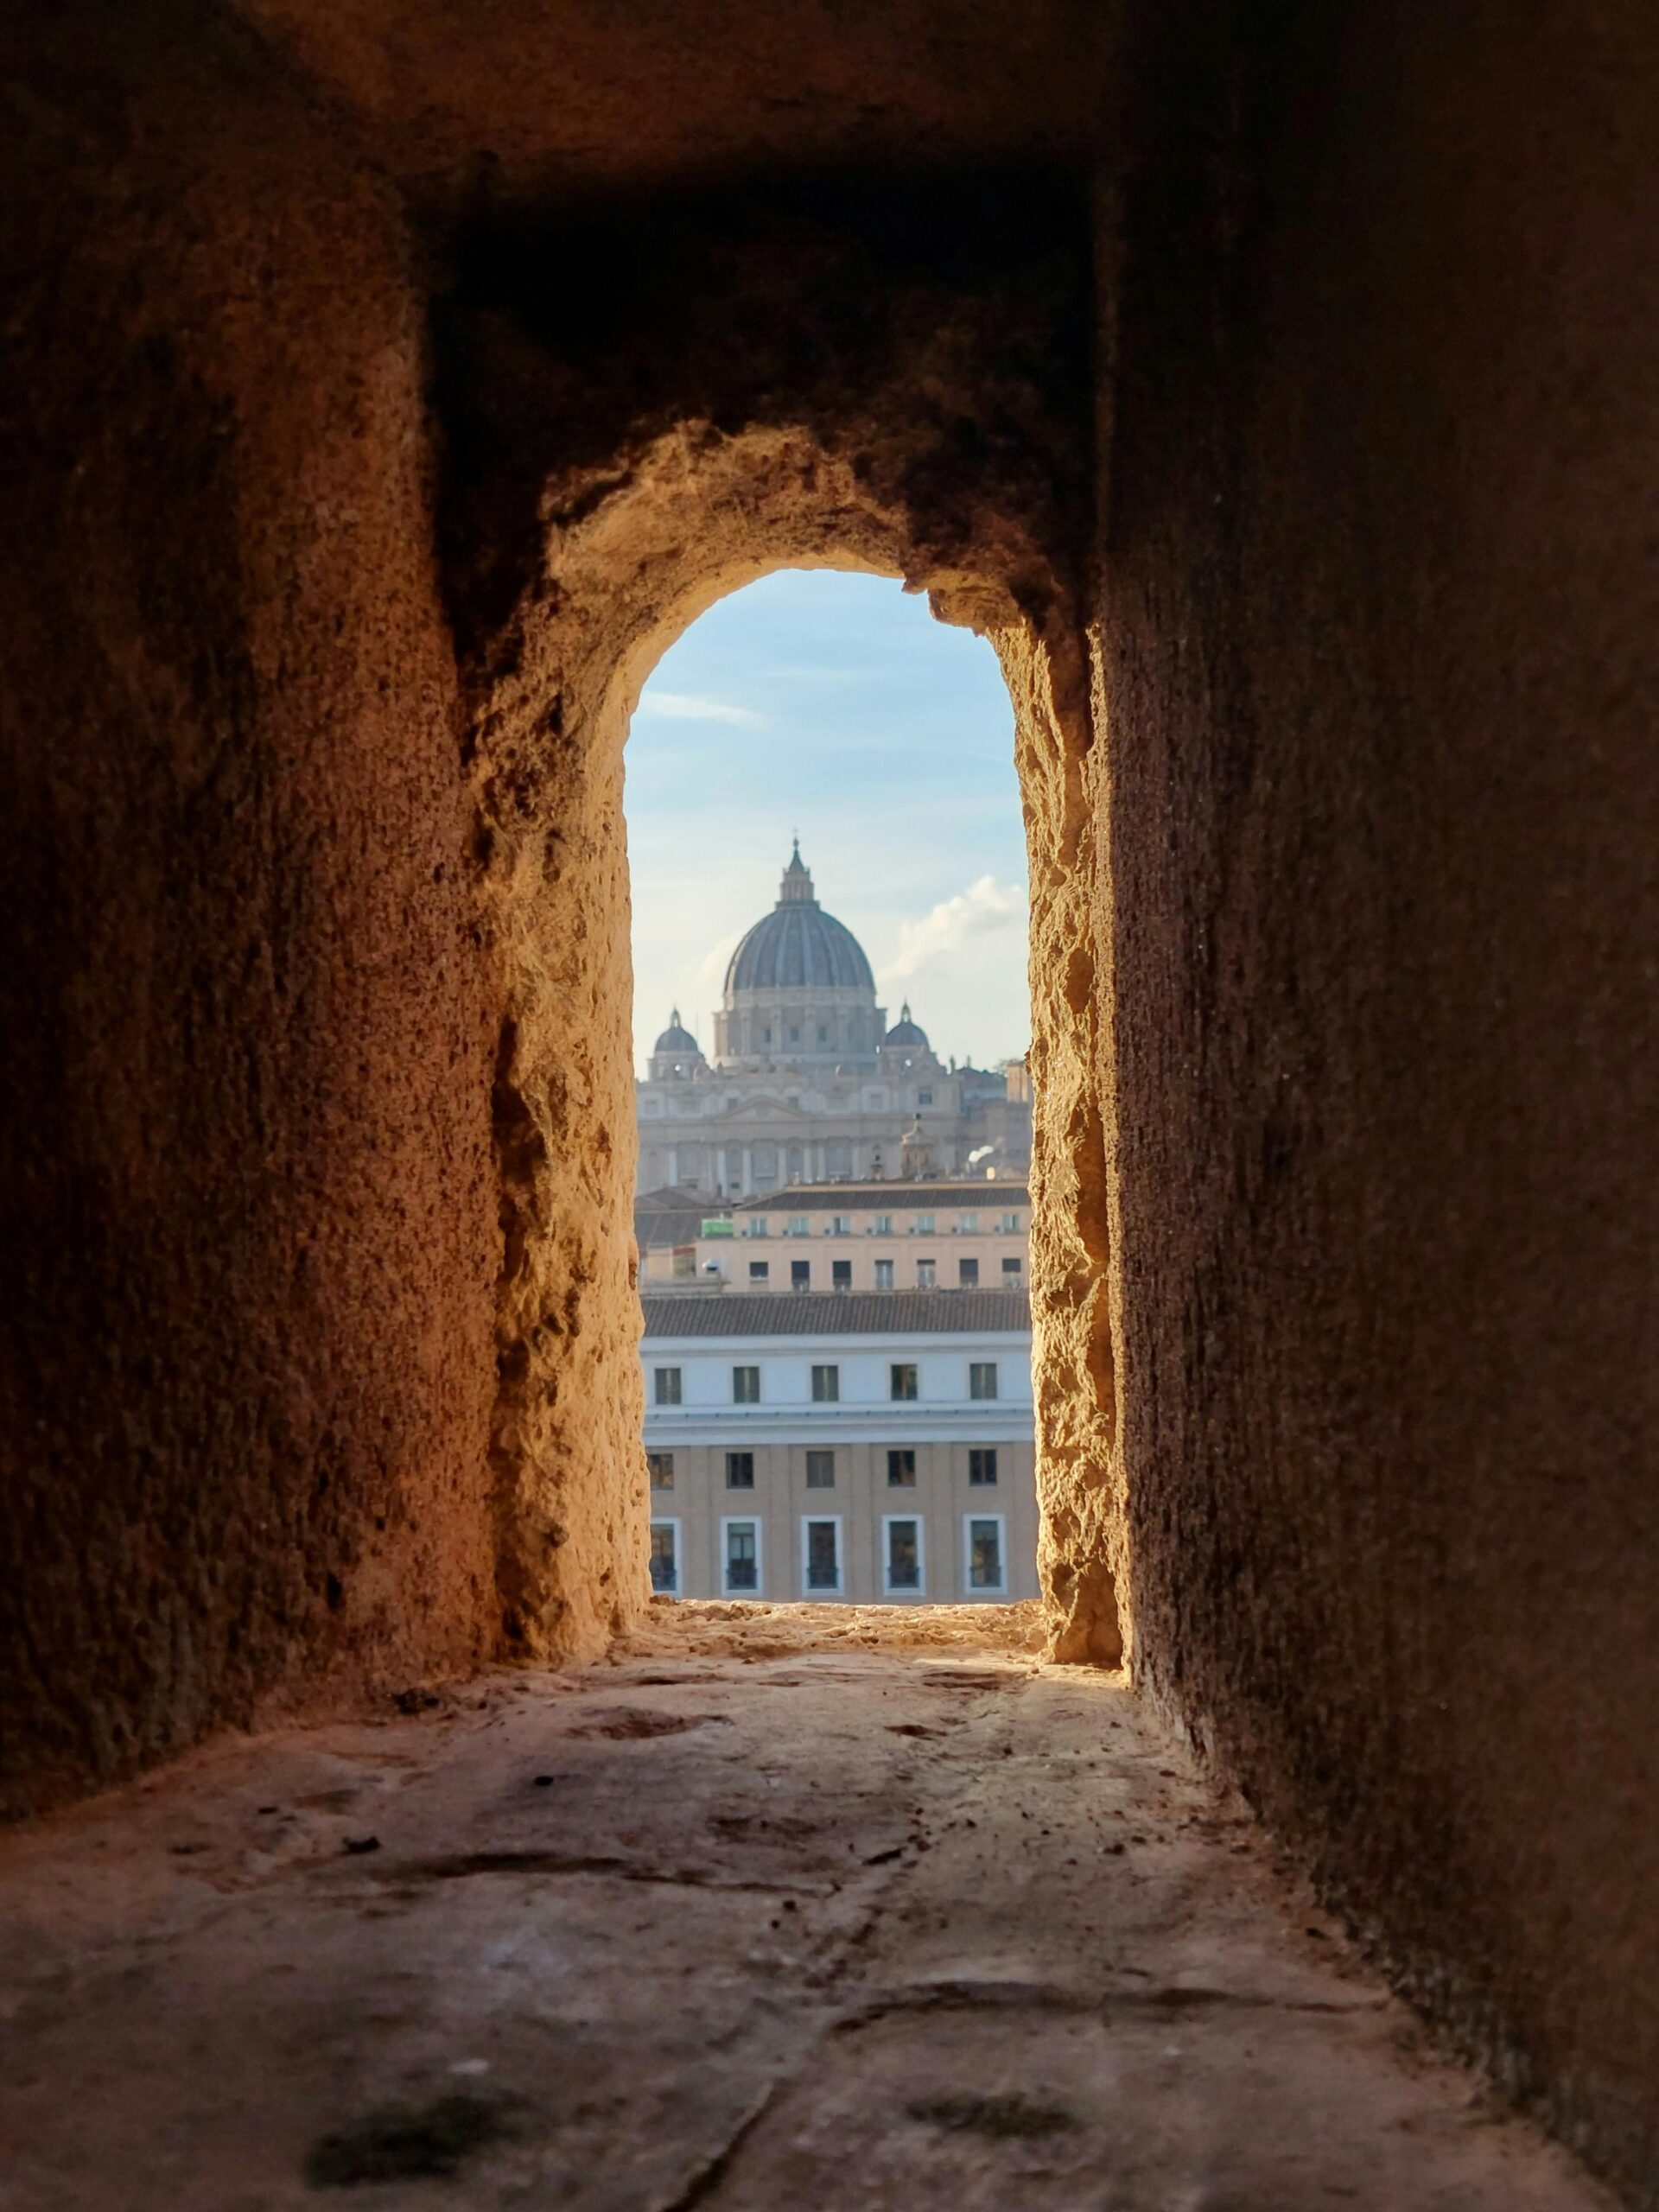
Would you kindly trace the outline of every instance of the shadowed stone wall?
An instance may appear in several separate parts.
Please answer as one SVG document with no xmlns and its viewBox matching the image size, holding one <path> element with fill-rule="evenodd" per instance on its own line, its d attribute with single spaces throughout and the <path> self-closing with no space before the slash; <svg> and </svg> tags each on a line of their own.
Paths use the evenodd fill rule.
<svg viewBox="0 0 1659 2212">
<path fill-rule="evenodd" d="M 1649 2203 L 1659 2181 L 1659 1846 L 1653 1726 L 1659 1699 L 1655 976 L 1659 974 L 1659 299 L 1651 129 L 1659 110 L 1659 29 L 1647 9 L 1249 10 L 1247 37 L 1179 50 L 1126 199 L 1101 631 L 1116 976 L 1116 1100 L 1130 1617 L 1136 1668 L 1381 1938 L 1414 1989 Z"/>
<path fill-rule="evenodd" d="M 117 1774 L 327 1670 L 344 1685 L 471 1662 L 493 1644 L 497 1609 L 485 1508 L 497 1222 L 487 1095 L 493 1034 L 459 751 L 454 668 L 435 580 L 421 319 L 400 211 L 236 35 L 155 10 L 141 32 L 115 31 L 113 11 L 39 31 L 0 146 L 0 244 L 8 304 L 0 445 L 0 650 L 5 954 L 0 967 L 5 1345 L 0 1364 L 0 1798 L 15 1805 Z"/>
</svg>

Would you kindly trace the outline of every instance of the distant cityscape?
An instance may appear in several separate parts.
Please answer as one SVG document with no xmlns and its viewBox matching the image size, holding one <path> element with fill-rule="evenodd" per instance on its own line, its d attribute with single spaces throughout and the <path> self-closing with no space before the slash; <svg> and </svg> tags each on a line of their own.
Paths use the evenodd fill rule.
<svg viewBox="0 0 1659 2212">
<path fill-rule="evenodd" d="M 637 1088 L 641 1189 L 637 1206 L 654 1587 L 663 1595 L 906 1603 L 998 1601 L 1035 1596 L 1036 1521 L 1027 1268 L 1031 1105 L 1023 1060 L 989 1071 L 940 1062 L 907 1004 L 888 1028 L 867 957 L 850 931 L 822 908 L 797 844 L 773 909 L 747 932 L 731 957 L 709 1058 L 674 1013 Z"/>
</svg>

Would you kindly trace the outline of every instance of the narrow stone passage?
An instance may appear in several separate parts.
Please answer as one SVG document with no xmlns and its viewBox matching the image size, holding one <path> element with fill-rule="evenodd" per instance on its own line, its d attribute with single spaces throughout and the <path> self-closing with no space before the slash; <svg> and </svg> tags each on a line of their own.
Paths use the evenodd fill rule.
<svg viewBox="0 0 1659 2212">
<path fill-rule="evenodd" d="M 373 2206 L 567 2206 L 589 2212 L 803 2207 L 1041 2212 L 1289 2212 L 1337 2204 L 1415 2212 L 1565 2212 L 1607 2202 L 1566 2158 L 1440 2057 L 1327 1920 L 1299 1900 L 1252 1826 L 1213 1794 L 1116 1678 L 1039 1664 L 1020 1641 L 896 1648 L 810 1640 L 775 1617 L 734 1633 L 693 1607 L 639 1655 L 580 1676 L 496 1675 L 449 1696 L 412 1692 L 383 1722 L 294 1730 L 214 1748 L 149 1783 L 10 1838 L 0 1849 L 0 2203 L 10 2212 L 272 2212 L 357 2190 Z"/>
</svg>

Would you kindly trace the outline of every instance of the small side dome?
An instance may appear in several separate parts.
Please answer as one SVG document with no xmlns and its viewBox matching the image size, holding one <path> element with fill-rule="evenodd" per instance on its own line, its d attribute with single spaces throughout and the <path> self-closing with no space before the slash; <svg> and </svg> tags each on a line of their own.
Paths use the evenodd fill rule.
<svg viewBox="0 0 1659 2212">
<path fill-rule="evenodd" d="M 899 1020 L 886 1033 L 883 1041 L 885 1046 L 921 1050 L 928 1050 L 928 1041 L 925 1033 L 912 1020 L 910 1008 L 907 1000 L 902 1007 Z"/>
<path fill-rule="evenodd" d="M 677 1006 L 671 1012 L 670 1026 L 658 1037 L 652 1051 L 657 1054 L 698 1054 L 700 1050 L 696 1039 L 682 1025 L 679 1010 Z"/>
</svg>

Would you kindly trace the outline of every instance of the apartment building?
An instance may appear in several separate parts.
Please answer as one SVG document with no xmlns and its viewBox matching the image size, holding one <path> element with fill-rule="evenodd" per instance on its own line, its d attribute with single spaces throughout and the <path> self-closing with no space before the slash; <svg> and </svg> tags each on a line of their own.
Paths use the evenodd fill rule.
<svg viewBox="0 0 1659 2212">
<path fill-rule="evenodd" d="M 645 1284 L 694 1279 L 750 1293 L 1025 1289 L 1027 1263 L 1030 1199 L 1025 1181 L 979 1179 L 800 1185 L 768 1198 L 741 1201 L 719 1215 L 664 1211 L 671 1194 L 662 1192 L 650 1222 L 682 1223 L 682 1240 L 671 1246 L 659 1227 L 641 1230 L 642 1278 Z"/>
<path fill-rule="evenodd" d="M 720 1288 L 645 1291 L 645 1446 L 652 1484 L 652 1576 L 658 1591 L 671 1595 L 907 1603 L 998 1601 L 1036 1596 L 1033 1421 L 1028 1303 L 1023 1289 L 809 1290 L 787 1295 Z"/>
</svg>

